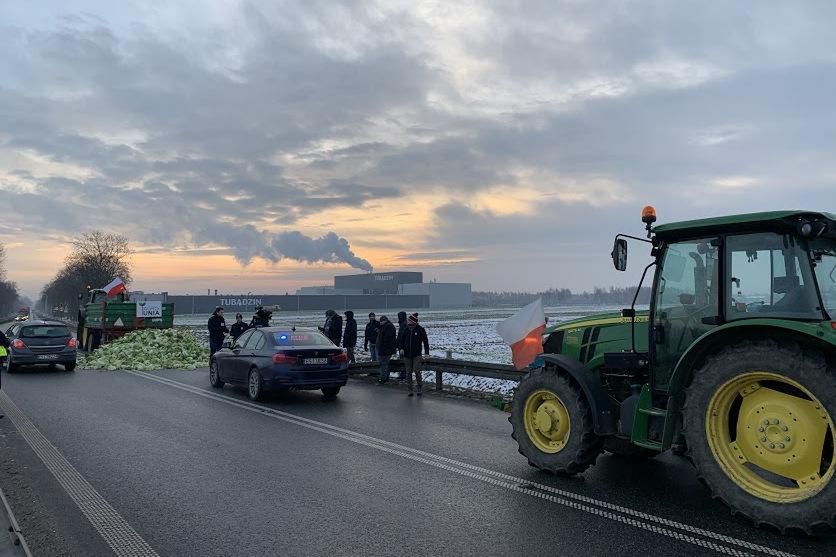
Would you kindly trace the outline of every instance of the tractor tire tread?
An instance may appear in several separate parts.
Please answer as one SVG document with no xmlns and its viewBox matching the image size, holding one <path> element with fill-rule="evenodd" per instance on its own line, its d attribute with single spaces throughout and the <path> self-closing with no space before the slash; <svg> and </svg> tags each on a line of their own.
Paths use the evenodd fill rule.
<svg viewBox="0 0 836 557">
<path fill-rule="evenodd" d="M 700 427 L 700 415 L 705 409 L 700 402 L 709 400 L 715 389 L 727 379 L 722 375 L 724 370 L 741 362 L 757 361 L 755 367 L 762 362 L 767 369 L 784 373 L 793 378 L 805 377 L 809 380 L 800 383 L 815 386 L 822 378 L 832 381 L 836 378 L 823 353 L 817 349 L 804 347 L 794 340 L 769 338 L 761 340 L 745 340 L 724 348 L 707 358 L 703 365 L 694 372 L 692 381 L 686 390 L 685 403 L 682 410 L 684 435 L 687 441 L 687 457 L 695 467 L 698 480 L 708 487 L 711 497 L 729 508 L 732 516 L 741 516 L 758 527 L 769 527 L 785 534 L 796 532 L 813 535 L 836 529 L 836 478 L 832 478 L 827 486 L 812 498 L 797 504 L 808 506 L 812 500 L 820 505 L 812 508 L 819 516 L 809 517 L 810 510 L 789 512 L 788 506 L 759 499 L 745 492 L 727 477 L 716 462 Z M 832 415 L 836 409 L 836 395 L 831 395 L 829 402 L 822 400 Z M 827 393 L 827 387 L 813 393 L 818 397 Z"/>
<path fill-rule="evenodd" d="M 594 464 L 603 449 L 603 439 L 594 433 L 591 410 L 582 391 L 565 377 L 545 368 L 539 368 L 526 374 L 515 391 L 509 422 L 513 425 L 512 438 L 518 442 L 518 451 L 528 459 L 530 465 L 549 473 L 569 476 L 581 473 Z M 534 381 L 538 386 L 546 386 L 563 393 L 567 398 L 563 402 L 571 416 L 573 428 L 578 427 L 581 434 L 573 451 L 569 448 L 555 454 L 546 454 L 535 447 L 529 440 L 520 417 L 523 403 L 518 397 L 519 392 L 525 392 L 523 386 Z"/>
</svg>

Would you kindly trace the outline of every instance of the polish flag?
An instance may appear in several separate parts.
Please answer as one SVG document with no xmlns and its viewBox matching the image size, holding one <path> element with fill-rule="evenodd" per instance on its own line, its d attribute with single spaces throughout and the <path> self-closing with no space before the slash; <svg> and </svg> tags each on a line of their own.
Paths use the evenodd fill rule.
<svg viewBox="0 0 836 557">
<path fill-rule="evenodd" d="M 511 347 L 513 363 L 517 370 L 522 370 L 532 363 L 539 354 L 543 352 L 542 338 L 545 328 L 545 315 L 541 298 L 526 306 L 512 316 L 498 324 L 496 328 L 498 333 L 505 343 Z"/>
<path fill-rule="evenodd" d="M 107 292 L 108 297 L 112 297 L 117 295 L 122 292 L 126 292 L 126 287 L 123 281 L 118 277 L 116 277 L 107 285 L 103 289 Z"/>
</svg>

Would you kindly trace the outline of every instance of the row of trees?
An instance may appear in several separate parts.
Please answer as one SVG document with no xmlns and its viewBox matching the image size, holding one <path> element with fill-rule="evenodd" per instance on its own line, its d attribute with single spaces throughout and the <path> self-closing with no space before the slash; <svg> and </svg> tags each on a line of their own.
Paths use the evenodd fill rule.
<svg viewBox="0 0 836 557">
<path fill-rule="evenodd" d="M 6 271 L 6 254 L 5 247 L 0 243 L 0 316 L 6 316 L 15 313 L 19 304 L 19 294 L 15 283 L 7 280 Z"/>
<path fill-rule="evenodd" d="M 128 285 L 131 280 L 131 268 L 130 257 L 132 252 L 125 236 L 97 231 L 83 234 L 72 241 L 72 249 L 65 259 L 62 267 L 53 278 L 43 287 L 38 305 L 45 313 L 58 313 L 69 317 L 76 315 L 79 307 L 78 294 L 85 294 L 89 288 L 100 288 L 107 284 L 115 277 L 119 277 Z"/>
<path fill-rule="evenodd" d="M 532 302 L 538 298 L 542 298 L 545 306 L 552 306 L 578 304 L 615 305 L 629 306 L 636 292 L 636 287 L 611 287 L 607 289 L 596 287 L 591 291 L 586 291 L 579 293 L 574 293 L 569 289 L 551 289 L 537 293 L 515 292 L 473 292 L 473 306 L 521 306 Z M 641 287 L 636 304 L 645 305 L 649 303 L 651 291 L 649 287 Z"/>
</svg>

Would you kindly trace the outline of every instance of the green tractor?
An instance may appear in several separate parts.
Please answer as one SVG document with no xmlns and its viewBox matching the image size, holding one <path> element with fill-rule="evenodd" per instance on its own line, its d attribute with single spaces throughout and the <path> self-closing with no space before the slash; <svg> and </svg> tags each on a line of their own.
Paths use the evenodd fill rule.
<svg viewBox="0 0 836 557">
<path fill-rule="evenodd" d="M 591 466 L 602 451 L 635 456 L 652 456 L 668 450 L 688 456 L 713 496 L 756 524 L 811 534 L 836 528 L 836 449 L 836 214 L 799 211 L 764 212 L 654 226 L 656 216 L 652 206 L 642 212 L 648 239 L 618 234 L 611 255 L 617 271 L 627 266 L 627 238 L 649 244 L 651 261 L 644 270 L 639 288 L 652 269 L 653 283 L 649 311 L 635 311 L 635 304 L 618 314 L 597 315 L 558 324 L 545 330 L 543 354 L 522 381 L 514 396 L 510 420 L 521 453 L 538 469 L 560 474 L 578 474 Z"/>
</svg>

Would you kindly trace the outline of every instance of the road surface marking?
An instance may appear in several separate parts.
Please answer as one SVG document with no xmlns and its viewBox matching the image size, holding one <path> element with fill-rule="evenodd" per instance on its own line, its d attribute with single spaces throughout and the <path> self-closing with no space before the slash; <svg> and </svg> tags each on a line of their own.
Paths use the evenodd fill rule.
<svg viewBox="0 0 836 557">
<path fill-rule="evenodd" d="M 258 404 L 224 395 L 217 391 L 204 389 L 156 375 L 137 371 L 128 371 L 128 373 L 182 390 L 273 418 L 294 424 L 449 471 L 527 495 L 593 514 L 722 553 L 737 556 L 752 555 L 736 548 L 720 545 L 715 542 L 722 542 L 774 557 L 797 557 L 792 554 L 639 511 L 498 472 L 391 442 Z M 688 534 L 705 537 L 709 540 L 697 538 Z M 674 528 L 685 532 L 678 532 L 667 528 Z"/>
<path fill-rule="evenodd" d="M 95 489 L 50 442 L 4 392 L 0 391 L 0 407 L 14 424 L 18 431 L 102 537 L 118 557 L 159 557 L 151 547 L 129 524 Z"/>
</svg>

